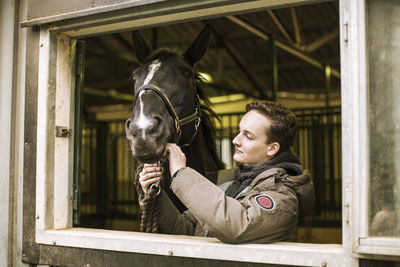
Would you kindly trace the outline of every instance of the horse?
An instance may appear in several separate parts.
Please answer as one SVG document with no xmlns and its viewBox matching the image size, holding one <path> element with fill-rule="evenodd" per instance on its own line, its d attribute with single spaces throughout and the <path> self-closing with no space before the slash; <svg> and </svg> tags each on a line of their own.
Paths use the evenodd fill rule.
<svg viewBox="0 0 400 267">
<path fill-rule="evenodd" d="M 204 175 L 224 168 L 224 165 L 217 155 L 215 140 L 215 128 L 212 119 L 213 113 L 209 107 L 207 99 L 199 85 L 201 81 L 200 76 L 194 69 L 195 65 L 204 55 L 207 49 L 211 33 L 211 26 L 207 25 L 183 54 L 169 48 L 163 48 L 153 51 L 148 45 L 138 30 L 132 31 L 132 37 L 134 52 L 141 66 L 132 72 L 134 98 L 131 116 L 127 120 L 125 126 L 126 136 L 129 141 L 133 157 L 143 163 L 166 162 L 165 149 L 167 143 L 176 143 L 181 147 L 187 158 L 187 165 Z M 167 185 L 163 187 L 179 211 L 183 212 L 186 208 L 172 192 Z M 162 181 L 168 181 L 170 177 L 168 167 L 164 167 Z M 212 182 L 217 182 L 209 177 Z"/>
</svg>

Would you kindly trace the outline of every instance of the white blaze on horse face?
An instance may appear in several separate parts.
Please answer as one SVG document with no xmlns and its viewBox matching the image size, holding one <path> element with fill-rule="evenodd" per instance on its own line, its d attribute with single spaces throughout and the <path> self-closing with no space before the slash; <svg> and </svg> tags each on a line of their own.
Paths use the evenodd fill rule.
<svg viewBox="0 0 400 267">
<path fill-rule="evenodd" d="M 160 68 L 161 64 L 162 63 L 158 60 L 156 60 L 151 64 L 149 66 L 149 71 L 145 79 L 143 84 L 148 84 L 150 82 L 154 75 L 156 71 Z"/>
<path fill-rule="evenodd" d="M 145 135 L 146 129 L 152 126 L 152 122 L 151 118 L 147 117 L 145 113 L 144 115 L 144 105 L 143 101 L 141 97 L 146 91 L 141 91 L 138 96 L 139 104 L 140 111 L 138 120 L 136 126 L 140 129 L 142 129 L 142 137 L 143 141 L 145 139 Z"/>
<path fill-rule="evenodd" d="M 146 92 L 142 90 L 139 94 L 138 98 L 140 111 L 139 116 L 137 123 L 137 127 L 138 127 L 143 130 L 152 126 L 152 120 L 144 114 L 144 105 L 141 96 Z M 147 84 L 150 82 L 154 75 L 156 71 L 160 68 L 161 64 L 160 60 L 156 60 L 150 65 L 149 66 L 149 71 L 145 79 L 143 84 Z M 142 131 L 142 138 L 145 139 L 145 131 Z"/>
</svg>

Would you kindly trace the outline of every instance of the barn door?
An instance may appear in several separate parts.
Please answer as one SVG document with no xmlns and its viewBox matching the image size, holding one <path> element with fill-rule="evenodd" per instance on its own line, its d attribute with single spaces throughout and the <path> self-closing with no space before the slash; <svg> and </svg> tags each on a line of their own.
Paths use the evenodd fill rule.
<svg viewBox="0 0 400 267">
<path fill-rule="evenodd" d="M 75 89 L 76 87 L 75 96 L 75 108 L 74 131 L 74 167 L 73 176 L 74 174 L 73 183 L 73 225 L 76 226 L 80 224 L 80 207 L 81 197 L 80 182 L 81 156 L 82 134 L 83 101 L 84 76 L 85 70 L 85 41 L 78 40 L 76 46 L 76 72 Z"/>
</svg>

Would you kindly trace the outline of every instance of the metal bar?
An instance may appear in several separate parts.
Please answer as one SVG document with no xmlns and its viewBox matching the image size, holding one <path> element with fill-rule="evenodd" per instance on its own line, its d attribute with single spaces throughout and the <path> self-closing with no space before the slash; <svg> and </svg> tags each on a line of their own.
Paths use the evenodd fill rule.
<svg viewBox="0 0 400 267">
<path fill-rule="evenodd" d="M 332 116 L 328 114 L 327 116 L 328 120 L 327 120 L 328 140 L 328 151 L 329 165 L 327 166 L 330 166 L 329 171 L 329 179 L 330 201 L 329 203 L 331 208 L 334 208 L 336 205 L 335 196 L 335 192 L 336 184 L 335 186 L 334 167 L 333 169 L 334 163 L 334 156 L 333 137 L 333 133 Z"/>
<path fill-rule="evenodd" d="M 327 43 L 333 39 L 338 36 L 339 32 L 337 29 L 332 32 L 327 34 L 316 40 L 306 45 L 304 49 L 307 53 L 311 53 L 313 52 Z"/>
<path fill-rule="evenodd" d="M 107 206 L 108 195 L 107 192 L 107 145 L 108 145 L 107 134 L 108 127 L 107 123 L 101 122 L 98 125 L 96 133 L 96 162 L 95 169 L 96 177 L 95 186 L 90 189 L 92 190 L 96 190 L 96 213 L 102 220 L 102 224 L 104 228 L 106 226 Z"/>
<path fill-rule="evenodd" d="M 206 83 L 206 84 L 202 86 L 207 87 L 211 87 L 215 89 L 220 92 L 228 92 L 238 94 L 238 93 L 243 94 L 250 97 L 258 98 L 259 96 L 255 94 L 250 93 L 252 92 L 243 91 L 236 89 L 230 86 L 231 87 L 226 87 L 219 84 L 213 83 Z"/>
<path fill-rule="evenodd" d="M 277 57 L 277 53 L 275 45 L 275 37 L 273 36 L 271 36 L 270 44 L 271 54 L 272 59 L 271 62 L 271 74 L 272 80 L 271 78 L 272 100 L 275 101 L 276 101 L 277 97 L 278 85 L 278 70 Z"/>
<path fill-rule="evenodd" d="M 282 43 L 276 40 L 275 41 L 275 46 L 291 54 L 320 69 L 324 69 L 324 64 L 323 64 L 309 56 L 288 45 Z M 259 29 L 254 25 L 242 19 L 235 16 L 227 16 L 226 18 L 230 20 L 236 24 L 246 29 L 255 34 L 261 38 L 265 40 L 269 40 L 270 38 L 268 34 L 263 31 Z M 337 70 L 332 68 L 331 71 L 332 75 L 340 79 L 340 71 Z"/>
<path fill-rule="evenodd" d="M 300 46 L 301 42 L 300 27 L 298 22 L 296 13 L 295 8 L 296 7 L 291 7 L 290 9 L 292 18 L 294 31 L 295 35 L 295 43 Z"/>
<path fill-rule="evenodd" d="M 81 167 L 82 145 L 82 130 L 83 108 L 83 92 L 85 72 L 85 52 L 86 42 L 78 39 L 76 46 L 76 77 L 75 88 L 76 86 L 75 95 L 75 105 L 74 132 L 74 153 L 73 186 L 73 225 L 80 225 L 80 218 L 81 212 L 80 208 L 81 200 Z"/>
<path fill-rule="evenodd" d="M 129 101 L 133 101 L 133 95 L 131 94 L 120 93 L 116 90 L 114 89 L 102 90 L 93 88 L 85 87 L 84 90 L 84 94 L 89 94 L 93 95 L 106 97 L 109 98 L 113 98 L 121 100 Z"/>
<path fill-rule="evenodd" d="M 90 167 L 89 186 L 88 194 L 90 197 L 89 201 L 90 205 L 88 208 L 88 213 L 94 213 L 97 211 L 92 207 L 95 206 L 96 191 L 95 193 L 94 190 L 89 190 L 95 188 L 96 184 L 95 175 L 96 177 L 95 168 L 95 161 L 97 153 L 96 154 L 97 150 L 95 150 L 96 145 L 95 144 L 97 136 L 97 125 L 96 123 L 96 128 L 91 128 L 91 132 L 90 134 L 91 136 L 89 149 L 90 153 Z"/>
<path fill-rule="evenodd" d="M 330 66 L 326 65 L 324 73 L 325 79 L 326 106 L 328 112 L 327 117 L 327 126 L 326 128 L 328 132 L 328 158 L 330 167 L 328 171 L 329 175 L 328 180 L 329 178 L 329 194 L 330 198 L 329 202 L 330 208 L 335 207 L 336 203 L 335 202 L 335 186 L 336 188 L 335 181 L 333 163 L 334 158 L 333 137 L 333 133 L 332 116 L 333 115 L 329 114 L 330 108 L 330 102 L 331 80 L 331 70 Z"/>
<path fill-rule="evenodd" d="M 288 42 L 292 44 L 294 43 L 286 28 L 281 21 L 277 16 L 273 10 L 269 9 L 268 8 L 267 12 L 276 25 L 283 35 L 288 41 Z"/>
<path fill-rule="evenodd" d="M 326 108 L 329 108 L 330 106 L 330 100 L 331 82 L 331 67 L 327 65 L 326 65 L 324 69 L 325 85 L 325 93 L 326 97 L 325 98 Z"/>
</svg>

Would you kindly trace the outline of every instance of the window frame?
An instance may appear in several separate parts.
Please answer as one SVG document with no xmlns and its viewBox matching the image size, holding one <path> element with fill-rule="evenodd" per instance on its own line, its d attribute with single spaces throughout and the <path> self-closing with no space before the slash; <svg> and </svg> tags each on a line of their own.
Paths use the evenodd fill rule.
<svg viewBox="0 0 400 267">
<path fill-rule="evenodd" d="M 74 123 L 75 54 L 76 38 L 117 31 L 130 30 L 136 28 L 149 27 L 198 19 L 202 19 L 253 11 L 268 7 L 280 7 L 303 3 L 314 3 L 320 1 L 308 0 L 271 1 L 263 0 L 234 3 L 228 2 L 220 6 L 199 8 L 192 10 L 182 10 L 166 14 L 154 12 L 148 17 L 134 19 L 115 16 L 113 23 L 100 22 L 96 19 L 84 18 L 85 24 L 78 23 L 82 18 L 61 22 L 51 25 L 41 25 L 40 30 L 38 74 L 37 140 L 35 240 L 38 244 L 90 249 L 209 259 L 278 264 L 312 266 L 329 264 L 329 266 L 358 266 L 357 257 L 368 257 L 368 253 L 375 254 L 377 250 L 368 250 L 368 243 L 364 243 L 365 223 L 367 209 L 365 197 L 367 177 L 367 163 L 365 159 L 367 131 L 366 118 L 367 111 L 366 90 L 365 49 L 365 23 L 364 19 L 365 1 L 340 0 L 340 37 L 342 85 L 342 146 L 347 153 L 343 153 L 343 244 L 330 244 L 278 243 L 263 245 L 252 244 L 238 245 L 224 244 L 212 238 L 205 238 L 79 228 L 72 227 L 73 138 L 73 134 L 68 137 L 55 137 L 55 126 L 64 126 L 72 130 Z M 379 244 L 372 239 L 367 238 L 374 248 Z"/>
<path fill-rule="evenodd" d="M 385 259 L 394 259 L 400 255 L 400 238 L 392 237 L 372 237 L 368 235 L 369 231 L 369 223 L 368 219 L 369 211 L 369 203 L 370 193 L 369 189 L 370 161 L 369 147 L 368 102 L 368 64 L 367 41 L 367 26 L 368 21 L 367 10 L 368 0 L 359 0 L 349 3 L 351 6 L 347 15 L 347 20 L 351 20 L 355 27 L 349 27 L 348 31 L 349 41 L 349 49 L 355 61 L 349 64 L 350 68 L 349 73 L 353 76 L 350 88 L 358 88 L 353 91 L 353 119 L 355 126 L 353 126 L 353 159 L 355 168 L 353 168 L 352 194 L 354 199 L 352 209 L 354 223 L 352 228 L 353 238 L 353 248 L 354 252 L 359 253 L 359 257 L 363 257 L 372 258 L 372 255 L 377 255 L 374 257 Z"/>
<path fill-rule="evenodd" d="M 243 245 L 234 245 L 224 244 L 213 238 L 205 238 L 107 230 L 72 227 L 72 210 L 73 148 L 74 140 L 73 135 L 66 137 L 55 137 L 55 126 L 62 126 L 72 130 L 74 123 L 74 95 L 75 77 L 74 73 L 76 40 L 61 33 L 54 33 L 49 28 L 40 29 L 39 54 L 38 104 L 37 139 L 36 200 L 36 243 L 47 245 L 139 253 L 207 259 L 279 264 L 312 266 L 319 265 L 325 262 L 336 266 L 343 264 L 343 249 L 341 245 L 331 245 L 288 243 L 276 243 L 268 245 L 251 244 Z M 55 74 L 56 79 L 51 78 Z"/>
</svg>

